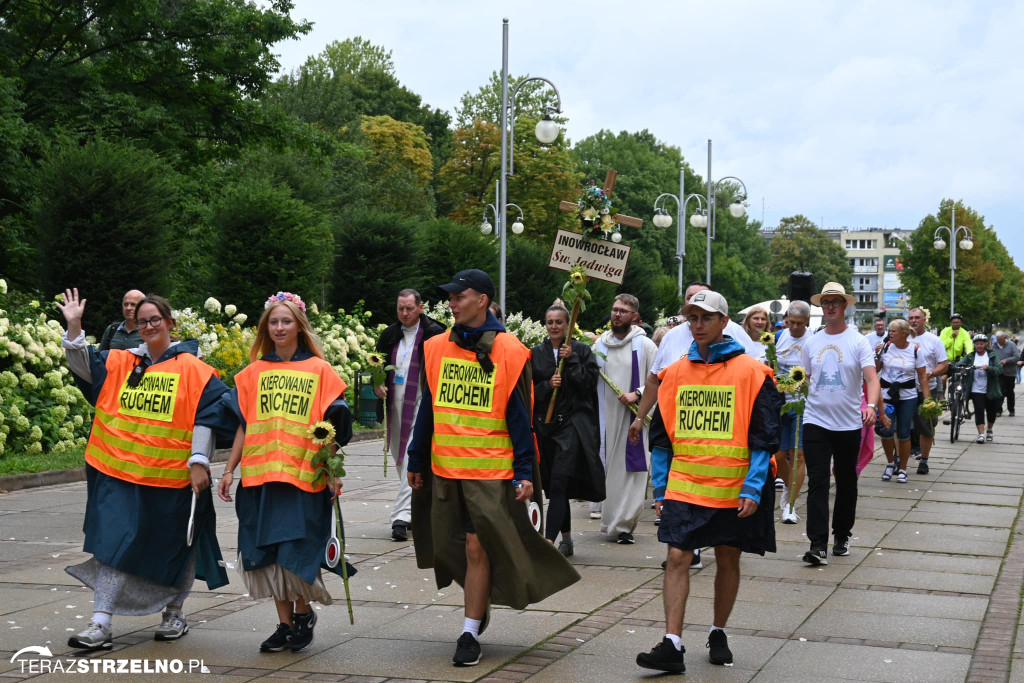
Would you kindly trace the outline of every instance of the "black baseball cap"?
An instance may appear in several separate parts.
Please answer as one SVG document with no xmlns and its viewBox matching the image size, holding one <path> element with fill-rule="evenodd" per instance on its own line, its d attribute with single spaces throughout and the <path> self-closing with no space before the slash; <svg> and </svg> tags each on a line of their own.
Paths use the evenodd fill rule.
<svg viewBox="0 0 1024 683">
<path fill-rule="evenodd" d="M 458 293 L 467 289 L 471 289 L 487 295 L 492 301 L 495 295 L 495 289 L 494 284 L 490 276 L 484 271 L 477 269 L 469 269 L 458 272 L 454 275 L 451 282 L 439 286 L 438 289 L 446 293 Z"/>
</svg>

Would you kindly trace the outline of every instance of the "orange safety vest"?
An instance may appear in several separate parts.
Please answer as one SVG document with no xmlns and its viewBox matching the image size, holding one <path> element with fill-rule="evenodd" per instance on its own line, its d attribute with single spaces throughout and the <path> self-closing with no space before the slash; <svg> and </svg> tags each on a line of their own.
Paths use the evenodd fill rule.
<svg viewBox="0 0 1024 683">
<path fill-rule="evenodd" d="M 695 363 L 684 357 L 662 371 L 658 399 L 666 429 L 673 446 L 673 459 L 667 483 L 665 498 L 713 508 L 735 508 L 749 468 L 750 456 L 748 433 L 753 406 L 765 378 L 773 375 L 771 368 L 744 354 L 720 363 Z"/>
<path fill-rule="evenodd" d="M 185 488 L 191 484 L 187 463 L 191 455 L 192 437 L 196 412 L 203 392 L 210 378 L 217 374 L 215 370 L 190 353 L 181 353 L 169 359 L 148 367 L 138 386 L 134 388 L 127 386 L 127 379 L 141 358 L 125 350 L 110 350 L 106 360 L 107 376 L 95 406 L 95 417 L 85 455 L 86 462 L 101 472 L 132 483 L 170 488 Z"/>
<path fill-rule="evenodd" d="M 474 352 L 461 348 L 445 335 L 437 335 L 424 342 L 424 360 L 427 382 L 432 395 L 434 427 L 431 446 L 432 472 L 440 476 L 456 479 L 497 480 L 514 478 L 513 447 L 506 420 L 506 411 L 509 399 L 530 356 L 530 351 L 514 336 L 508 333 L 498 333 L 489 357 L 494 362 L 494 370 L 488 374 L 482 369 Z"/>
<path fill-rule="evenodd" d="M 235 380 L 241 412 L 246 423 L 241 468 L 241 486 L 258 486 L 268 482 L 285 482 L 309 492 L 318 492 L 326 488 L 325 478 L 317 477 L 312 461 L 319 449 L 307 435 L 309 426 L 322 419 L 327 409 L 347 389 L 346 385 L 326 361 L 316 356 L 301 361 L 289 362 L 256 361 L 237 374 Z"/>
</svg>

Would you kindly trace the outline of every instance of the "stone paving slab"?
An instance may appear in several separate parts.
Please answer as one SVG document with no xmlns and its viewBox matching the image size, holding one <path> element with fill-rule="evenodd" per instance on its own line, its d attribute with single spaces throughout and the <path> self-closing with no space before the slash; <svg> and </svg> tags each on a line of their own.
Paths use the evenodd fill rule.
<svg viewBox="0 0 1024 683">
<path fill-rule="evenodd" d="M 968 526 L 906 523 L 898 525 L 884 540 L 880 545 L 884 548 L 907 550 L 916 550 L 975 555 L 986 555 L 1000 557 L 1005 553 L 1010 530 Z"/>
<path fill-rule="evenodd" d="M 987 597 L 948 596 L 856 590 L 852 590 L 840 587 L 826 600 L 820 605 L 822 610 L 844 610 L 873 613 L 878 612 L 896 614 L 902 616 L 917 616 L 980 621 L 984 616 L 988 603 Z"/>
<path fill-rule="evenodd" d="M 789 681 L 801 681 L 837 679 L 871 681 L 886 683 L 952 682 L 965 680 L 970 657 L 961 655 L 813 642 L 788 641 L 754 679 L 754 683 L 783 683 Z"/>
<path fill-rule="evenodd" d="M 824 609 L 814 613 L 796 632 L 795 636 L 828 638 L 833 637 L 881 641 L 895 645 L 906 642 L 935 646 L 974 647 L 980 627 L 980 622 L 952 619 L 902 615 L 893 609 L 882 613 Z"/>
</svg>

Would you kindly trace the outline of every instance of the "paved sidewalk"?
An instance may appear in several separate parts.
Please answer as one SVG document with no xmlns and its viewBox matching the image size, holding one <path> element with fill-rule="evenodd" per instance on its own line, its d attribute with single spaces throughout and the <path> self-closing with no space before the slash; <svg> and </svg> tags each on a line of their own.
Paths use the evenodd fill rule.
<svg viewBox="0 0 1024 683">
<path fill-rule="evenodd" d="M 719 681 L 1024 681 L 1024 636 L 1018 636 L 1024 549 L 1019 513 L 1024 475 L 1024 416 L 998 419 L 994 444 L 973 444 L 971 424 L 955 445 L 941 425 L 928 476 L 911 475 L 909 484 L 879 481 L 885 460 L 879 453 L 861 477 L 858 515 L 850 555 L 815 570 L 798 559 L 807 548 L 803 525 L 776 525 L 780 552 L 765 557 L 743 556 L 741 591 L 728 628 L 736 665 L 728 668 L 709 665 L 704 645 L 711 617 L 714 559 L 693 576 L 684 635 L 689 679 Z M 203 680 L 448 681 L 616 682 L 648 679 L 651 673 L 634 665 L 636 653 L 650 649 L 663 635 L 661 593 L 663 546 L 657 542 L 652 510 L 646 509 L 633 546 L 621 546 L 601 536 L 584 503 L 573 506 L 577 566 L 584 580 L 528 610 L 496 609 L 482 643 L 485 657 L 478 667 L 455 670 L 450 662 L 462 621 L 462 593 L 456 586 L 437 592 L 431 572 L 416 569 L 411 543 L 392 543 L 387 519 L 397 484 L 392 466 L 384 479 L 380 440 L 350 447 L 343 501 L 351 559 L 361 572 L 351 580 L 356 624 L 348 624 L 342 581 L 330 575 L 326 585 L 339 602 L 320 609 L 315 642 L 305 653 L 260 654 L 257 646 L 277 625 L 273 603 L 249 601 L 238 574 L 229 570 L 232 583 L 216 593 L 198 589 L 184 606 L 193 630 L 177 643 L 157 643 L 151 638 L 160 616 L 115 618 L 115 649 L 103 659 L 200 659 L 210 672 Z M 0 679 L 58 680 L 64 674 L 32 675 L 9 659 L 22 647 L 47 645 L 54 655 L 50 666 L 68 661 L 67 632 L 80 630 L 92 613 L 91 595 L 62 570 L 83 559 L 81 526 L 86 494 L 84 482 L 0 494 Z M 218 530 L 226 559 L 235 563 L 236 521 L 232 506 L 218 501 Z M 75 674 L 73 680 L 169 680 L 166 674 Z"/>
</svg>

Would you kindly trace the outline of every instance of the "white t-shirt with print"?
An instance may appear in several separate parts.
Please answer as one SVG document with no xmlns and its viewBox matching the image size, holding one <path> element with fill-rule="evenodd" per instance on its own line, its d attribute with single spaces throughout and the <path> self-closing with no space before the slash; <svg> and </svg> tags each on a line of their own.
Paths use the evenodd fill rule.
<svg viewBox="0 0 1024 683">
<path fill-rule="evenodd" d="M 849 326 L 840 334 L 829 334 L 824 330 L 812 335 L 803 348 L 803 364 L 808 373 L 810 384 L 809 394 L 805 409 L 804 422 L 832 430 L 852 430 L 861 428 L 862 420 L 860 410 L 864 369 L 868 367 L 874 368 L 874 354 L 869 342 L 854 328 Z"/>
<path fill-rule="evenodd" d="M 919 345 L 918 353 L 924 360 L 926 372 L 932 372 L 940 362 L 949 361 L 944 344 L 938 336 L 929 331 L 911 338 L 910 343 Z M 932 396 L 939 383 L 939 378 L 933 377 L 929 381 Z M 917 391 L 922 392 L 919 379 L 917 379 Z"/>
<path fill-rule="evenodd" d="M 917 369 L 926 367 L 923 355 L 919 350 L 915 355 L 915 345 L 911 341 L 905 349 L 900 349 L 894 344 L 890 344 L 888 348 L 882 355 L 882 367 L 879 373 L 879 377 L 891 383 L 899 383 L 916 380 L 917 376 Z M 909 388 L 900 388 L 899 393 L 899 399 L 903 401 L 916 399 L 916 381 L 915 385 Z M 889 402 L 890 388 L 882 387 L 883 400 Z"/>
<path fill-rule="evenodd" d="M 694 340 L 688 323 L 684 323 L 673 328 L 662 338 L 651 373 L 656 375 L 676 361 L 687 356 Z M 722 334 L 731 337 L 745 348 L 747 354 L 756 357 L 756 348 L 752 354 L 754 344 L 741 326 L 729 319 Z M 761 348 L 763 352 L 763 345 L 758 344 Z"/>
<path fill-rule="evenodd" d="M 878 344 L 883 342 L 886 333 L 878 334 L 875 330 L 871 330 L 862 336 L 868 341 L 873 353 L 875 348 Z"/>
<path fill-rule="evenodd" d="M 974 360 L 974 375 L 971 393 L 976 393 L 987 394 L 988 379 L 987 370 L 989 363 L 988 352 L 981 354 L 976 354 Z"/>
<path fill-rule="evenodd" d="M 789 329 L 783 329 L 776 343 L 777 367 L 780 374 L 786 373 L 792 368 L 799 365 L 803 362 L 802 351 L 805 344 L 814 334 L 807 329 L 801 337 L 793 337 Z M 787 392 L 786 401 L 793 401 L 793 396 Z"/>
</svg>

